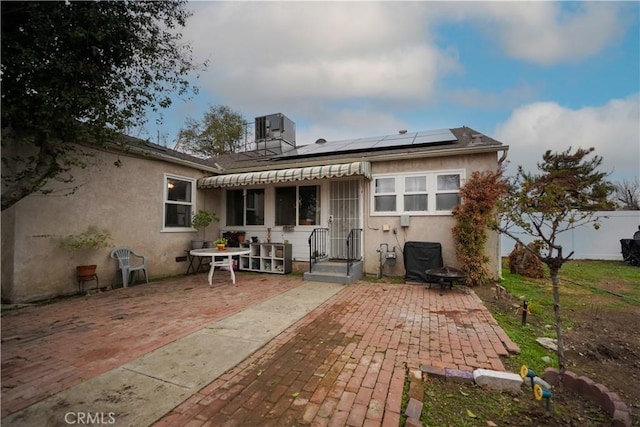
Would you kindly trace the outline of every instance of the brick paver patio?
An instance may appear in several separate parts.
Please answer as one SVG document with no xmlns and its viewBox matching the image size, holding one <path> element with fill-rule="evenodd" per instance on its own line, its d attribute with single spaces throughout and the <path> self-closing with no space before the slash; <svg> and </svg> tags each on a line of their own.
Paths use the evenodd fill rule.
<svg viewBox="0 0 640 427">
<path fill-rule="evenodd" d="M 363 282 L 348 286 L 241 363 L 201 390 L 160 420 L 159 425 L 217 426 L 294 425 L 398 425 L 401 398 L 406 368 L 424 364 L 438 368 L 469 370 L 476 368 L 504 369 L 499 357 L 512 345 L 475 294 L 456 289 L 439 296 L 438 290 L 415 285 L 369 284 Z M 239 273 L 236 287 L 228 284 L 224 275 L 216 276 L 213 289 L 206 286 L 206 276 L 202 274 L 62 301 L 48 306 L 31 307 L 6 314 L 2 318 L 2 416 L 15 412 L 81 381 L 98 375 L 196 331 L 204 326 L 302 284 L 300 276 L 260 275 Z"/>
<path fill-rule="evenodd" d="M 403 387 L 407 366 L 417 367 L 421 364 L 443 369 L 471 370 L 481 368 L 505 370 L 499 356 L 508 354 L 501 337 L 506 338 L 506 345 L 513 346 L 474 293 L 467 294 L 457 290 L 440 295 L 438 291 L 415 285 L 380 285 L 359 283 L 349 286 L 252 356 L 186 401 L 160 421 L 157 425 L 178 426 L 292 426 L 296 425 L 333 426 L 398 426 Z"/>
<path fill-rule="evenodd" d="M 44 306 L 30 307 L 6 313 L 2 317 L 2 417 L 26 407 L 55 393 L 121 365 L 196 331 L 209 324 L 300 285 L 302 279 L 292 276 L 280 276 L 276 281 L 272 276 L 238 274 L 237 286 L 230 285 L 227 274 L 223 272 L 214 276 L 214 287 L 208 287 L 206 273 L 110 291 L 83 297 L 75 298 Z"/>
</svg>

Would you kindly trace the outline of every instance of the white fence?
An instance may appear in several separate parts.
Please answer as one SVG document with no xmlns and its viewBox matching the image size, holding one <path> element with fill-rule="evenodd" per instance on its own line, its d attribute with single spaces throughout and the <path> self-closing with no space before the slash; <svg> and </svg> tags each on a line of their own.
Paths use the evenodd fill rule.
<svg viewBox="0 0 640 427">
<path fill-rule="evenodd" d="M 557 241 L 563 248 L 563 255 L 567 255 L 574 250 L 573 259 L 583 259 L 622 260 L 620 239 L 631 238 L 640 225 L 640 211 L 609 211 L 605 212 L 596 212 L 596 216 L 600 217 L 600 228 L 596 231 L 591 223 L 559 234 Z M 501 256 L 508 256 L 515 246 L 515 240 L 505 235 L 501 235 Z M 534 239 L 524 234 L 520 234 L 522 242 L 528 243 Z M 514 232 L 522 229 L 513 228 Z"/>
</svg>

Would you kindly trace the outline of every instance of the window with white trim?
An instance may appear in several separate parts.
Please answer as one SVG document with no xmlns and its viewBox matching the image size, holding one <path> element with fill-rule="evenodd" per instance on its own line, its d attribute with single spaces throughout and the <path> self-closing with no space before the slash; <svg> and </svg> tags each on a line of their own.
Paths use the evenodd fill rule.
<svg viewBox="0 0 640 427">
<path fill-rule="evenodd" d="M 191 220 L 194 209 L 195 193 L 195 179 L 165 174 L 164 179 L 164 230 L 169 231 L 183 231 L 192 230 L 191 224 Z"/>
<path fill-rule="evenodd" d="M 460 197 L 459 193 L 461 184 L 464 178 L 464 170 L 454 170 L 452 171 L 434 171 L 430 172 L 376 175 L 372 177 L 372 215 L 399 215 L 407 213 L 416 215 L 450 214 L 453 207 L 460 203 Z"/>
<path fill-rule="evenodd" d="M 423 212 L 428 210 L 427 178 L 424 174 L 420 176 L 404 176 L 404 211 L 415 212 L 413 211 Z"/>
<path fill-rule="evenodd" d="M 379 178 L 374 178 L 374 212 L 397 212 L 396 177 L 381 177 Z"/>
<path fill-rule="evenodd" d="M 460 187 L 460 174 L 441 174 L 436 176 L 437 180 L 436 197 L 436 211 L 451 211 L 455 205 L 460 204 L 460 197 L 459 193 Z"/>
</svg>

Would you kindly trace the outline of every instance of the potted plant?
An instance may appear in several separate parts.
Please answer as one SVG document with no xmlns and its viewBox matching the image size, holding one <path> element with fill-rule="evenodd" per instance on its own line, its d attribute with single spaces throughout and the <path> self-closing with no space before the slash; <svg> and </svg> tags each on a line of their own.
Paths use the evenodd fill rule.
<svg viewBox="0 0 640 427">
<path fill-rule="evenodd" d="M 198 249 L 204 247 L 204 229 L 211 224 L 214 220 L 219 222 L 219 219 L 215 213 L 208 211 L 204 210 L 200 210 L 192 217 L 192 226 L 198 230 L 202 230 L 202 240 L 191 240 L 192 249 Z"/>
<path fill-rule="evenodd" d="M 86 231 L 81 233 L 68 235 L 59 239 L 58 243 L 58 247 L 65 249 L 76 250 L 92 250 L 110 246 L 111 242 L 111 236 L 108 230 L 104 230 L 99 229 L 95 226 L 89 226 Z M 76 267 L 77 271 L 77 276 L 80 278 L 88 278 L 94 276 L 97 266 L 95 265 L 80 265 Z"/>
<path fill-rule="evenodd" d="M 226 238 L 222 237 L 220 237 L 214 241 L 215 246 L 216 244 L 217 249 L 221 251 L 225 250 L 226 246 L 228 243 Z"/>
</svg>

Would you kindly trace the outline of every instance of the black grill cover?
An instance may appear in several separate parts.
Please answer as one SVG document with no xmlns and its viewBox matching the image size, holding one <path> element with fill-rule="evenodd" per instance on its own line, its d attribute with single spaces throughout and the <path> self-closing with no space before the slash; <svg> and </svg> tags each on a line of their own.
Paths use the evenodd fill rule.
<svg viewBox="0 0 640 427">
<path fill-rule="evenodd" d="M 442 250 L 440 243 L 430 242 L 423 242 L 411 241 L 405 243 L 403 254 L 405 267 L 405 281 L 427 283 L 425 270 L 435 268 L 443 267 Z"/>
<path fill-rule="evenodd" d="M 622 239 L 620 240 L 622 252 L 624 262 L 636 266 L 640 266 L 640 240 L 636 239 Z"/>
</svg>

